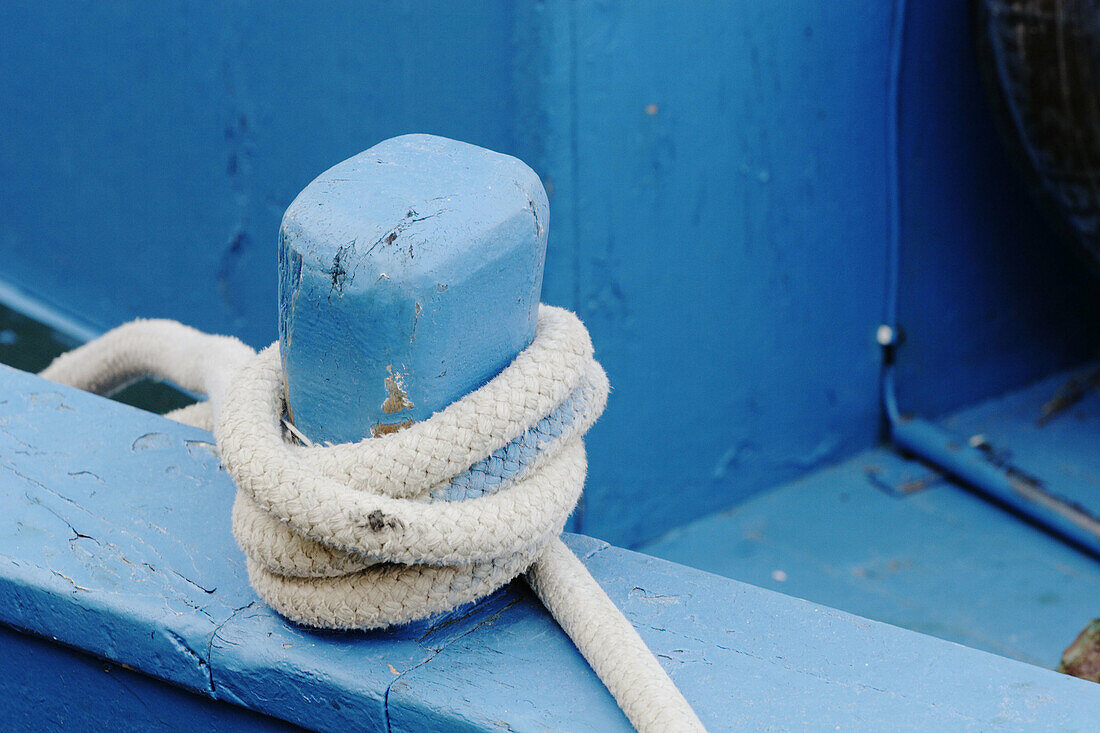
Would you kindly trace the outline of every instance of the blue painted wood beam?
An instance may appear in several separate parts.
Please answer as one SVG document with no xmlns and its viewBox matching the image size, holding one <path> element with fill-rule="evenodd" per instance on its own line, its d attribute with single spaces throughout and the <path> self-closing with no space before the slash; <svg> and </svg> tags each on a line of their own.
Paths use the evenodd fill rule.
<svg viewBox="0 0 1100 733">
<path fill-rule="evenodd" d="M 260 603 L 247 583 L 242 558 L 231 537 L 229 516 L 234 490 L 212 450 L 210 434 L 0 366 L 0 622 L 220 700 L 316 730 L 467 730 L 514 729 L 625 730 L 627 722 L 565 635 L 522 586 L 510 586 L 481 604 L 429 622 L 372 633 L 319 632 L 290 625 Z M 1020 729 L 1034 727 L 1088 730 L 1100 715 L 1099 686 L 572 535 L 568 541 L 651 646 L 711 731 L 752 728 Z M 70 699 L 42 698 L 42 710 L 96 693 L 74 688 Z M 171 721 L 183 730 L 189 720 Z"/>
<path fill-rule="evenodd" d="M 279 731 L 302 731 L 298 726 L 170 685 L 141 673 L 48 640 L 0 625 L 0 649 L 7 660 L 18 660 L 18 664 L 6 664 L 0 680 L 0 693 L 3 697 L 2 722 L 4 730 L 13 731 L 109 731 L 116 733 L 187 730 L 226 733 L 248 733 Z M 73 695 L 74 690 L 87 691 L 85 695 Z"/>
</svg>

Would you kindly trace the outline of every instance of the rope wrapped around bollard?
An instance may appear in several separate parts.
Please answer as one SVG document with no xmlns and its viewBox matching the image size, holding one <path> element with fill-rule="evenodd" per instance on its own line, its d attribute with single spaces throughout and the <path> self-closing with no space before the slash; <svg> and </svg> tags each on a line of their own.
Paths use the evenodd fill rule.
<svg viewBox="0 0 1100 733">
<path fill-rule="evenodd" d="M 283 377 L 276 344 L 257 353 L 236 339 L 206 334 L 173 321 L 141 320 L 126 324 L 53 361 L 42 377 L 105 395 L 146 375 L 162 378 L 210 398 L 166 416 L 213 431 L 223 463 L 238 487 L 233 510 L 233 532 L 247 557 L 249 579 L 263 600 L 292 621 L 323 628 L 374 629 L 421 619 L 481 598 L 526 572 L 528 582 L 611 692 L 633 725 L 640 731 L 699 731 L 703 725 L 634 629 L 559 536 L 584 487 L 586 460 L 582 436 L 604 410 L 609 386 L 584 326 L 570 311 L 542 305 L 534 342 L 494 379 L 434 415 L 399 432 L 354 443 L 325 446 L 299 444 L 288 434 Z"/>
</svg>

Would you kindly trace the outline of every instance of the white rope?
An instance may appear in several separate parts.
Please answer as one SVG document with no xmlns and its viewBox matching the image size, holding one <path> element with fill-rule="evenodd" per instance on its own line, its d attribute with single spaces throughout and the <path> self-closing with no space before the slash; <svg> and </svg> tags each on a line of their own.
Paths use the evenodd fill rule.
<svg viewBox="0 0 1100 733">
<path fill-rule="evenodd" d="M 53 361 L 42 377 L 105 395 L 147 375 L 166 379 L 210 399 L 168 414 L 170 418 L 213 430 L 223 463 L 239 487 L 233 509 L 233 532 L 247 557 L 249 577 L 258 594 L 278 612 L 296 622 L 318 627 L 372 629 L 425 618 L 487 595 L 526 571 L 528 582 L 603 681 L 639 731 L 701 731 L 701 723 L 637 633 L 559 536 L 582 491 L 587 466 L 582 437 L 603 410 L 609 386 L 584 327 L 572 313 L 545 305 L 540 308 L 536 340 L 492 381 L 427 419 L 390 435 L 334 446 L 299 445 L 287 436 L 284 388 L 277 344 L 257 354 L 235 338 L 208 335 L 173 321 L 141 320 L 126 324 Z"/>
</svg>

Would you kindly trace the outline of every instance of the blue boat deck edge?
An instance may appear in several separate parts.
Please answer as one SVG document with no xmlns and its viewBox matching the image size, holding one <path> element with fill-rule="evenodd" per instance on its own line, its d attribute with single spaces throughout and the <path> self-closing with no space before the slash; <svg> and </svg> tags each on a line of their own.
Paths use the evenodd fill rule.
<svg viewBox="0 0 1100 733">
<path fill-rule="evenodd" d="M 627 724 L 612 699 L 566 637 L 523 585 L 517 582 L 481 602 L 434 620 L 380 632 L 324 632 L 297 627 L 278 617 L 257 599 L 247 582 L 242 556 L 231 538 L 229 512 L 235 488 L 220 467 L 208 433 L 0 366 L 0 622 L 185 688 L 311 729 L 440 730 L 627 730 Z M 1018 729 L 1039 726 L 1087 730 L 1100 714 L 1100 687 L 1043 669 L 859 617 L 571 534 L 567 541 L 643 636 L 711 730 L 771 726 Z"/>
</svg>

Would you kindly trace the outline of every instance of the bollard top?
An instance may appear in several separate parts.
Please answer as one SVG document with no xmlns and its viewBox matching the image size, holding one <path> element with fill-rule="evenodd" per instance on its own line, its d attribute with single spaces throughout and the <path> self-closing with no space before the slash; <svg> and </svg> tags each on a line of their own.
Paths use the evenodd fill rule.
<svg viewBox="0 0 1100 733">
<path fill-rule="evenodd" d="M 279 333 L 290 417 L 308 439 L 324 442 L 349 442 L 394 431 L 427 417 L 496 376 L 534 338 L 550 210 L 540 178 L 518 159 L 469 144 L 418 133 L 386 140 L 324 172 L 301 192 L 284 214 L 279 241 Z"/>
<path fill-rule="evenodd" d="M 454 263 L 472 257 L 490 258 L 500 249 L 527 238 L 532 230 L 544 249 L 549 209 L 545 192 L 538 175 L 519 159 L 462 142 L 425 134 L 410 134 L 388 139 L 322 173 L 297 196 L 283 216 L 281 239 L 307 239 L 308 247 L 298 248 L 306 266 L 332 270 L 333 288 L 339 293 L 371 287 L 379 276 L 429 278 L 442 271 L 452 274 L 462 270 Z"/>
</svg>

